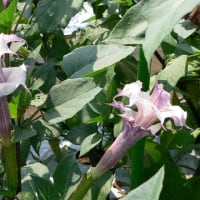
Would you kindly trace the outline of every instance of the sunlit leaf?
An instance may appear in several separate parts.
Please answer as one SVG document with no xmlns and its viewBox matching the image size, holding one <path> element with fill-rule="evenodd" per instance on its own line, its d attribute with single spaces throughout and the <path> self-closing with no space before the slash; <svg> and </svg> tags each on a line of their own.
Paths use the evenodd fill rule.
<svg viewBox="0 0 200 200">
<path fill-rule="evenodd" d="M 89 45 L 91 46 L 87 46 L 81 47 L 64 56 L 61 66 L 65 73 L 72 78 L 75 78 L 87 75 L 96 71 L 104 69 L 104 68 L 109 66 L 118 62 L 129 55 L 134 52 L 134 47 L 127 46 L 113 45 Z"/>
<path fill-rule="evenodd" d="M 82 156 L 87 153 L 101 142 L 102 138 L 102 135 L 98 134 L 100 133 L 95 133 L 93 134 L 92 134 L 85 138 L 81 145 L 80 152 L 80 156 Z"/>
<path fill-rule="evenodd" d="M 12 1 L 8 7 L 1 12 L 0 13 L 0 33 L 10 33 L 11 29 L 12 26 L 15 19 L 15 11 L 17 4 L 18 0 L 12 0 Z"/>
<path fill-rule="evenodd" d="M 48 110 L 45 114 L 45 119 L 51 123 L 55 123 L 60 122 L 72 117 L 78 112 L 98 94 L 101 90 L 101 88 L 97 87 L 96 86 L 92 80 L 93 79 L 87 78 L 79 78 L 77 79 L 68 79 L 60 84 L 56 85 L 50 90 L 49 97 L 49 103 Z"/>
<path fill-rule="evenodd" d="M 74 15 L 79 11 L 82 4 L 83 0 L 75 0 L 77 1 L 71 0 L 58 0 L 54 1 L 50 0 L 40 0 L 35 11 L 35 14 L 38 25 L 41 32 L 50 32 L 56 30 L 59 26 L 62 27 L 66 26 L 67 24 Z"/>
<path fill-rule="evenodd" d="M 186 55 L 182 55 L 172 60 L 168 64 L 165 69 L 164 69 L 155 76 L 155 79 L 160 81 L 164 83 L 165 85 L 166 83 L 168 84 L 172 87 L 176 86 L 176 85 L 180 78 L 186 75 L 187 60 L 187 56 Z"/>
<path fill-rule="evenodd" d="M 123 44 L 135 44 L 142 43 L 143 45 L 144 53 L 148 63 L 150 63 L 151 58 L 154 52 L 158 47 L 163 40 L 172 30 L 174 26 L 178 23 L 181 18 L 192 10 L 196 5 L 200 3 L 200 0 L 189 1 L 189 0 L 184 1 L 182 0 L 178 1 L 168 0 L 162 1 L 164 0 L 143 0 L 136 5 L 130 8 L 113 30 L 107 42 L 113 42 Z"/>
</svg>

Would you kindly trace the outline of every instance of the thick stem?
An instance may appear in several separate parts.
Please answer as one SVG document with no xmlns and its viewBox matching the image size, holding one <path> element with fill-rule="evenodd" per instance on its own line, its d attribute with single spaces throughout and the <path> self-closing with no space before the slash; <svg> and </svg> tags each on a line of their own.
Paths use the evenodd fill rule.
<svg viewBox="0 0 200 200">
<path fill-rule="evenodd" d="M 86 173 L 88 174 L 85 174 L 75 191 L 72 193 L 68 200 L 80 200 L 85 196 L 87 192 L 90 188 L 92 185 L 96 180 L 92 175 L 92 170 L 94 170 L 94 168 L 90 168 L 92 169 Z"/>
<path fill-rule="evenodd" d="M 14 197 L 18 188 L 18 170 L 17 165 L 16 148 L 16 144 L 11 142 L 9 144 L 3 145 L 3 149 L 5 162 L 5 168 L 6 176 L 7 186 L 10 194 L 9 197 Z"/>
</svg>

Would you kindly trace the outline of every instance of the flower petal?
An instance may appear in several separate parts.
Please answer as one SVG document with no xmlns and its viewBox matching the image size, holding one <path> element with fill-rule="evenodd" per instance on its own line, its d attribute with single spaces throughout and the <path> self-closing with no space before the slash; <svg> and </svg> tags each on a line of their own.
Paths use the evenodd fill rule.
<svg viewBox="0 0 200 200">
<path fill-rule="evenodd" d="M 28 90 L 25 84 L 26 78 L 26 67 L 24 64 L 19 67 L 3 68 L 2 69 L 5 80 L 5 82 L 4 83 L 0 83 L 0 97 L 8 95 L 12 93 L 21 85 L 28 91 Z"/>
<path fill-rule="evenodd" d="M 156 116 L 158 116 L 160 120 L 162 125 L 164 124 L 165 119 L 170 118 L 168 119 L 172 119 L 175 125 L 181 127 L 185 127 L 189 128 L 186 124 L 187 112 L 184 111 L 181 107 L 177 106 L 169 106 L 171 107 L 167 107 L 169 108 L 163 112 L 159 112 L 161 113 L 158 115 Z"/>
<path fill-rule="evenodd" d="M 170 100 L 170 93 L 166 92 L 159 84 L 156 84 L 152 93 L 150 97 L 150 100 L 159 110 L 163 110 L 162 109 L 171 105 Z"/>
<path fill-rule="evenodd" d="M 11 54 L 15 54 L 15 52 L 14 52 L 9 48 L 7 44 L 10 42 L 21 42 L 25 41 L 21 38 L 20 38 L 13 34 L 8 35 L 6 34 L 1 33 L 0 36 L 0 59 L 2 55 L 7 53 Z"/>
<path fill-rule="evenodd" d="M 114 99 L 120 96 L 125 96 L 129 98 L 129 106 L 135 105 L 134 104 L 135 100 L 141 95 L 142 82 L 138 81 L 128 84 L 126 84 L 121 92 L 114 97 Z"/>
</svg>

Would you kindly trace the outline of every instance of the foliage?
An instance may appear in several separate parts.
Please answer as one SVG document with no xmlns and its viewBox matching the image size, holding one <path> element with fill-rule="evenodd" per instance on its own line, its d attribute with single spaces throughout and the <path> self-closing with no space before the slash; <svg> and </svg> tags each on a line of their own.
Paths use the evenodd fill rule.
<svg viewBox="0 0 200 200">
<path fill-rule="evenodd" d="M 80 171 L 81 161 L 79 160 L 86 158 L 90 165 L 95 166 L 103 154 L 113 142 L 121 127 L 121 120 L 116 111 L 108 105 L 120 89 L 127 83 L 134 82 L 137 78 L 138 67 L 146 59 L 150 76 L 150 90 L 157 81 L 168 91 L 172 94 L 172 104 L 181 106 L 188 113 L 187 124 L 192 130 L 185 129 L 180 130 L 171 123 L 166 121 L 168 129 L 159 131 L 156 138 L 148 137 L 145 141 L 143 175 L 143 184 L 131 191 L 123 199 L 145 199 L 150 196 L 152 200 L 161 199 L 187 199 L 193 195 L 193 199 L 200 199 L 200 192 L 196 186 L 200 184 L 199 175 L 200 163 L 197 156 L 199 152 L 200 116 L 200 47 L 199 43 L 200 35 L 199 29 L 200 24 L 193 24 L 195 15 L 187 15 L 199 4 L 200 0 L 187 1 L 159 0 L 142 0 L 138 1 L 124 0 L 55 0 L 12 0 L 7 8 L 0 7 L 0 33 L 16 34 L 27 42 L 22 44 L 11 43 L 10 48 L 15 50 L 18 56 L 12 55 L 2 57 L 6 67 L 25 63 L 28 67 L 26 84 L 29 92 L 19 89 L 7 97 L 13 125 L 13 139 L 20 147 L 17 154 L 20 159 L 18 165 L 21 169 L 21 190 L 17 191 L 16 196 L 26 199 L 42 200 L 53 199 L 68 199 L 86 172 Z M 94 16 L 85 21 L 90 25 L 78 29 L 69 35 L 64 35 L 63 29 L 68 26 L 71 19 L 82 10 L 84 2 L 90 3 L 93 10 Z M 85 199 L 106 199 L 112 185 L 113 176 L 109 171 L 98 180 L 88 192 Z M 54 154 L 43 159 L 39 156 L 41 143 L 48 140 Z M 7 195 L 4 189 L 4 181 L 3 155 L 1 155 L 0 194 Z M 59 146 L 65 139 L 76 145 L 81 145 L 79 150 Z M 126 154 L 116 167 L 130 166 Z M 141 46 L 144 52 L 144 59 L 137 55 Z M 193 166 L 183 161 L 188 155 Z M 34 163 L 28 163 L 30 154 L 34 157 Z M 115 173 L 115 168 L 111 171 Z"/>
</svg>

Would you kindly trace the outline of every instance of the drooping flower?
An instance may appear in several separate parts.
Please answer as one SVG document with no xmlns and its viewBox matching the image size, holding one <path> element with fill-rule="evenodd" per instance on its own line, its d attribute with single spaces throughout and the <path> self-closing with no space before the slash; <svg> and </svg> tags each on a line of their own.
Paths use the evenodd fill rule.
<svg viewBox="0 0 200 200">
<path fill-rule="evenodd" d="M 119 109 L 123 124 L 121 131 L 116 139 L 110 147 L 105 153 L 93 171 L 93 176 L 98 177 L 108 170 L 114 167 L 117 163 L 126 153 L 129 149 L 134 144 L 139 140 L 146 136 L 150 135 L 154 135 L 160 128 L 165 128 L 165 119 L 171 119 L 176 126 L 183 127 L 187 127 L 186 124 L 187 113 L 180 107 L 171 105 L 170 100 L 170 94 L 166 91 L 158 84 L 156 84 L 152 93 L 146 92 L 141 91 L 142 85 L 141 81 L 137 81 L 129 84 L 126 84 L 122 91 L 114 97 L 114 101 L 110 105 L 118 109 Z M 120 96 L 124 96 L 128 98 L 128 103 L 126 104 L 116 100 Z"/>
<path fill-rule="evenodd" d="M 8 43 L 13 42 L 19 42 L 24 41 L 24 40 L 12 34 L 11 35 L 1 34 L 0 35 L 0 135 L 3 141 L 3 142 L 7 142 L 10 140 L 11 134 L 11 119 L 8 107 L 8 103 L 7 98 L 6 96 L 12 93 L 21 85 L 26 89 L 28 90 L 25 85 L 26 77 L 26 66 L 24 65 L 19 66 L 21 67 L 12 67 L 4 68 L 1 66 L 2 62 L 2 55 L 7 54 L 17 54 L 11 50 L 8 46 Z"/>
</svg>

